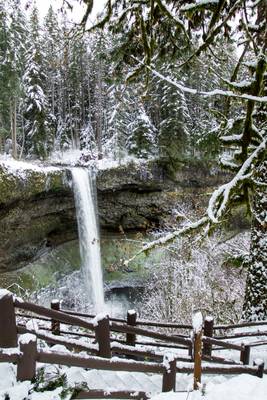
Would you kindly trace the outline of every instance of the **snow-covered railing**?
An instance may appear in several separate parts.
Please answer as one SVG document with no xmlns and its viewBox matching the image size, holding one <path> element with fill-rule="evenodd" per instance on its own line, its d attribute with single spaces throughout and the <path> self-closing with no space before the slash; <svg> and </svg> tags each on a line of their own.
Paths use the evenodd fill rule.
<svg viewBox="0 0 267 400">
<path fill-rule="evenodd" d="M 208 316 L 204 322 L 200 312 L 195 314 L 192 322 L 193 331 L 191 336 L 185 337 L 177 335 L 172 335 L 136 326 L 136 314 L 133 310 L 128 313 L 127 323 L 121 323 L 109 320 L 107 315 L 99 315 L 90 321 L 65 313 L 57 309 L 50 309 L 18 299 L 6 290 L 0 290 L 0 362 L 15 362 L 18 366 L 18 380 L 32 379 L 36 374 L 36 362 L 117 371 L 127 371 L 159 373 L 163 376 L 162 391 L 169 391 L 175 388 L 176 373 L 194 373 L 194 389 L 198 389 L 202 373 L 215 374 L 232 374 L 247 373 L 262 377 L 264 372 L 264 363 L 259 363 L 254 366 L 249 366 L 250 358 L 250 345 L 232 343 L 212 337 L 213 331 L 213 319 Z M 67 353 L 62 354 L 54 351 L 40 351 L 37 346 L 37 339 L 44 341 L 49 344 L 60 344 L 71 350 L 86 352 L 83 356 Z M 218 348 L 234 350 L 240 352 L 240 362 L 212 355 L 213 345 Z M 151 338 L 157 347 L 154 351 L 144 345 L 136 347 L 137 342 L 136 335 Z M 25 319 L 30 318 L 31 314 L 15 313 L 15 309 L 20 309 L 27 313 L 37 313 L 38 322 L 44 320 L 46 327 L 40 327 L 37 323 L 25 324 Z M 84 332 L 62 331 L 60 324 L 72 325 L 92 331 L 90 335 Z M 126 342 L 111 335 L 111 331 L 121 334 L 126 334 Z M 166 355 L 163 350 L 165 346 L 175 348 L 175 353 Z M 189 354 L 178 354 L 177 350 L 181 346 L 188 350 Z M 83 338 L 96 339 L 94 343 L 82 340 Z M 69 338 L 74 334 L 78 334 L 79 340 Z M 214 363 L 210 365 L 202 365 L 202 361 Z M 118 356 L 133 358 L 127 360 Z M 62 336 L 63 332 L 69 336 Z M 144 361 L 136 361 L 144 358 Z M 44 331 L 48 328 L 50 332 Z M 50 328 L 46 326 L 50 323 Z"/>
<path fill-rule="evenodd" d="M 209 325 L 213 331 L 221 330 L 222 331 L 232 330 L 232 329 L 245 327 L 262 326 L 267 325 L 267 320 L 263 321 L 250 321 L 233 324 L 228 324 L 214 325 L 212 317 L 209 316 L 204 319 L 204 325 Z M 192 330 L 193 328 L 192 324 L 180 324 L 172 322 L 168 322 L 154 321 L 138 319 L 136 315 L 135 325 L 142 326 L 148 326 L 160 328 L 164 328 L 188 330 Z M 61 309 L 61 311 L 65 313 L 70 315 L 79 316 L 87 318 L 94 318 L 95 314 L 82 313 L 74 311 L 67 310 Z M 123 319 L 124 318 L 117 318 L 111 317 L 110 320 L 111 321 L 123 323 L 128 323 L 128 311 L 127 318 Z M 219 336 L 223 339 L 223 334 Z M 228 338 L 229 336 L 224 335 Z M 256 337 L 256 331 L 255 334 Z"/>
<path fill-rule="evenodd" d="M 138 320 L 135 310 L 130 310 L 127 314 L 127 319 L 117 318 L 110 318 L 109 330 L 118 333 L 126 333 L 126 344 L 132 346 L 136 344 L 147 346 L 188 349 L 190 355 L 192 352 L 192 342 L 189 336 L 181 335 L 167 335 L 163 333 L 152 331 L 138 327 L 137 325 L 145 325 L 149 327 L 150 323 L 153 327 L 164 328 L 190 329 L 194 326 L 191 324 L 160 323 L 150 321 Z M 204 319 L 203 335 L 203 357 L 211 357 L 212 349 L 219 349 L 223 346 L 226 350 L 235 347 L 225 340 L 222 346 L 214 340 L 235 338 L 249 336 L 257 336 L 258 331 L 246 334 L 246 332 L 237 333 L 233 335 L 216 336 L 213 340 L 209 340 L 217 329 L 233 329 L 234 327 L 263 325 L 267 323 L 264 321 L 248 323 L 225 325 L 214 325 L 213 318 L 208 316 Z M 60 301 L 52 301 L 51 307 L 77 319 L 77 315 L 92 319 L 93 315 L 82 313 L 77 313 L 72 311 L 60 310 Z M 52 326 L 50 330 L 55 334 L 70 334 L 60 328 L 59 320 L 52 319 Z M 90 338 L 94 338 L 95 334 L 73 332 L 73 335 Z M 115 341 L 125 345 L 125 341 L 109 334 L 110 341 Z M 136 340 L 137 335 L 153 339 L 153 341 Z M 240 359 L 243 359 L 244 348 L 241 345 L 235 349 L 240 351 Z M 50 321 L 49 318 L 35 316 L 38 320 Z M 33 318 L 33 316 L 25 314 L 19 314 L 17 315 Z M 65 320 L 64 324 L 73 324 L 73 320 L 68 322 Z M 85 327 L 76 321 L 77 326 Z M 264 334 L 259 333 L 263 337 Z M 83 323 L 87 321 L 82 320 Z"/>
<path fill-rule="evenodd" d="M 129 325 L 129 316 L 131 315 L 135 315 L 135 324 L 133 325 L 138 325 L 155 327 L 164 328 L 183 329 L 187 329 L 192 330 L 193 328 L 192 324 L 180 324 L 167 322 L 153 321 L 137 319 L 136 317 L 137 315 L 135 311 L 133 310 L 129 310 L 127 313 L 127 319 L 110 317 L 110 321 L 124 323 L 128 323 Z M 93 318 L 96 316 L 93 314 L 81 313 L 79 312 L 61 309 L 61 311 L 67 314 L 72 315 L 88 318 Z M 131 313 L 131 311 L 134 311 L 134 313 Z"/>
</svg>

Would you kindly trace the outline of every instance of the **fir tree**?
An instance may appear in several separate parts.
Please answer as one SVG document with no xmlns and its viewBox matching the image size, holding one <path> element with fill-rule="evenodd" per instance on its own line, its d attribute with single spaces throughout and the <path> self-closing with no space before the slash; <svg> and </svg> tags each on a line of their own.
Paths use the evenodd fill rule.
<svg viewBox="0 0 267 400">
<path fill-rule="evenodd" d="M 25 119 L 25 132 L 26 138 L 25 143 L 25 147 L 28 154 L 42 158 L 47 157 L 48 153 L 49 131 L 48 129 L 49 125 L 47 115 L 47 99 L 44 90 L 46 79 L 47 78 L 44 72 L 43 63 L 44 57 L 42 52 L 42 48 L 39 23 L 37 9 L 34 8 L 31 15 L 30 37 L 31 45 L 27 52 L 26 61 L 26 69 L 23 78 L 23 82 L 25 93 L 24 113 Z"/>
</svg>

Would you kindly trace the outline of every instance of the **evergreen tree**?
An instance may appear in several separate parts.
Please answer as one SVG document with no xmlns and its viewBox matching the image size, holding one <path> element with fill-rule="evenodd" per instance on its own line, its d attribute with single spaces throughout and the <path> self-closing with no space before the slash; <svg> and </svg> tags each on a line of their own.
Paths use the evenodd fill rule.
<svg viewBox="0 0 267 400">
<path fill-rule="evenodd" d="M 7 60 L 8 52 L 9 35 L 8 22 L 8 15 L 6 6 L 6 2 L 0 1 L 0 80 L 1 84 L 0 97 L 0 135 L 4 143 L 10 132 L 10 114 L 9 109 L 10 105 L 9 100 L 9 73 Z"/>
<path fill-rule="evenodd" d="M 47 78 L 44 72 L 44 56 L 42 50 L 42 45 L 37 8 L 33 8 L 30 20 L 30 40 L 31 44 L 27 52 L 26 59 L 26 69 L 23 77 L 23 81 L 25 93 L 24 113 L 25 121 L 25 147 L 28 154 L 42 158 L 47 157 L 49 150 L 48 144 L 49 142 L 49 128 L 47 108 L 48 107 L 47 100 L 44 90 L 46 79 Z"/>
<path fill-rule="evenodd" d="M 2 10 L 1 15 L 2 20 L 1 29 L 1 65 L 0 70 L 2 86 L 1 95 L 1 112 L 2 128 L 6 136 L 12 137 L 12 155 L 16 158 L 18 154 L 17 150 L 18 132 L 18 127 L 22 137 L 23 125 L 21 110 L 21 104 L 23 97 L 23 92 L 21 82 L 25 61 L 25 42 L 27 34 L 27 26 L 25 17 L 22 12 L 19 0 L 9 0 L 6 4 L 6 8 L 0 4 Z"/>
<path fill-rule="evenodd" d="M 48 148 L 50 152 L 55 146 L 54 140 L 55 142 L 56 133 L 58 129 L 58 122 L 60 119 L 60 82 L 61 78 L 60 73 L 60 67 L 62 52 L 62 35 L 58 21 L 58 17 L 55 13 L 52 6 L 50 6 L 47 14 L 44 20 L 44 35 L 43 39 L 44 47 L 44 63 L 46 76 L 45 85 L 45 92 L 47 93 L 48 113 L 48 128 L 50 133 L 48 143 Z"/>
<path fill-rule="evenodd" d="M 11 0 L 11 7 L 12 11 L 11 13 L 10 36 L 9 68 L 11 75 L 11 80 L 10 84 L 11 92 L 10 100 L 11 118 L 11 126 L 13 150 L 12 154 L 15 159 L 18 155 L 17 147 L 18 133 L 18 127 L 20 135 L 19 140 L 22 146 L 22 151 L 24 144 L 24 122 L 22 112 L 22 105 L 24 98 L 23 88 L 21 83 L 25 65 L 26 59 L 25 60 L 26 49 L 25 45 L 28 32 L 27 27 L 26 19 L 21 10 L 20 0 Z"/>
<path fill-rule="evenodd" d="M 183 233 L 203 228 L 207 231 L 221 222 L 228 214 L 230 209 L 244 201 L 250 205 L 250 198 L 254 199 L 254 222 L 252 230 L 250 263 L 244 308 L 244 316 L 248 319 L 263 319 L 267 317 L 266 245 L 267 241 L 266 220 L 266 160 L 266 126 L 257 115 L 266 117 L 266 48 L 267 44 L 266 29 L 267 7 L 266 1 L 258 1 L 254 0 L 249 3 L 237 2 L 197 2 L 193 3 L 189 0 L 184 2 L 155 0 L 145 0 L 139 3 L 129 0 L 120 0 L 108 3 L 107 11 L 102 20 L 93 29 L 107 25 L 114 32 L 122 35 L 120 50 L 122 59 L 129 63 L 129 59 L 136 65 L 132 77 L 138 75 L 142 71 L 151 71 L 152 61 L 167 54 L 179 54 L 179 35 L 183 37 L 190 55 L 178 67 L 190 67 L 192 62 L 210 50 L 213 55 L 214 43 L 235 40 L 238 34 L 245 45 L 244 53 L 253 50 L 252 69 L 252 78 L 247 81 L 238 80 L 243 62 L 243 54 L 236 63 L 232 76 L 224 80 L 228 90 L 221 86 L 215 90 L 192 88 L 185 85 L 183 81 L 174 82 L 167 77 L 163 77 L 164 81 L 185 92 L 215 101 L 221 97 L 225 99 L 220 105 L 216 104 L 217 112 L 221 114 L 221 123 L 218 131 L 224 144 L 237 146 L 232 158 L 223 164 L 235 172 L 234 178 L 216 190 L 211 197 L 206 215 L 187 229 L 182 229 Z M 145 247 L 144 251 L 169 241 L 180 235 L 181 231 L 177 231 Z M 240 13 L 245 13 L 245 18 L 240 18 L 238 26 L 231 26 L 229 20 L 240 17 Z M 235 114 L 237 108 L 236 103 L 240 106 L 238 118 Z M 204 75 L 212 63 L 207 62 Z"/>
</svg>

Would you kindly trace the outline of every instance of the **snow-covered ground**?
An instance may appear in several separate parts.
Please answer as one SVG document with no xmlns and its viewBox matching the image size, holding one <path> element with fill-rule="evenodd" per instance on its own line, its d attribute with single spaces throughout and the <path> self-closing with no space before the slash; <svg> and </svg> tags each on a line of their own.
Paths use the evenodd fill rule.
<svg viewBox="0 0 267 400">
<path fill-rule="evenodd" d="M 101 389 L 106 391 L 119 390 L 143 391 L 150 393 L 152 400 L 267 400 L 267 374 L 260 378 L 246 374 L 236 376 L 210 375 L 203 375 L 200 391 L 192 391 L 193 381 L 193 374 L 176 374 L 176 392 L 161 394 L 162 376 L 153 374 L 89 370 L 85 370 L 81 368 L 53 365 L 37 364 L 39 378 L 36 383 L 16 381 L 16 366 L 8 363 L 0 363 L 0 400 L 59 400 L 64 399 L 71 400 L 72 388 L 95 389 Z M 267 346 L 252 347 L 251 356 L 251 363 L 255 360 L 260 358 L 267 362 Z M 59 344 L 49 347 L 43 341 L 39 343 L 42 349 L 63 353 L 71 353 L 64 346 Z M 239 359 L 240 352 L 227 350 L 213 353 L 218 355 L 237 360 Z M 264 339 L 260 336 L 256 338 L 234 339 L 235 343 L 250 343 Z M 39 323 L 29 321 L 26 327 L 40 329 Z M 86 344 L 89 339 L 80 338 L 79 343 Z M 174 354 L 185 352 L 177 349 Z M 255 328 L 247 328 L 248 331 L 255 330 Z M 61 328 L 68 329 L 63 323 Z M 51 390 L 46 390 L 49 383 Z M 161 352 L 165 349 L 158 349 L 157 352 Z M 52 382 L 58 382 L 53 386 Z M 7 352 L 12 349 L 5 349 Z"/>
<path fill-rule="evenodd" d="M 18 161 L 9 156 L 3 156 L 3 154 L 0 158 L 0 166 L 6 170 L 9 173 L 22 179 L 26 179 L 27 177 L 27 172 L 32 172 L 47 173 L 56 172 L 60 171 L 60 168 L 52 166 L 45 166 L 41 165 L 40 161 L 36 162 Z"/>
<path fill-rule="evenodd" d="M 99 160 L 95 159 L 86 160 L 86 155 L 80 150 L 69 150 L 64 152 L 54 152 L 48 160 L 44 162 L 37 160 L 16 160 L 9 155 L 4 154 L 0 155 L 0 165 L 8 170 L 12 173 L 17 175 L 27 171 L 48 172 L 58 171 L 60 166 L 67 166 L 71 167 L 78 166 L 90 167 L 99 170 L 104 170 L 134 163 L 138 165 L 146 164 L 148 160 L 134 157 L 135 156 L 128 156 L 122 159 L 116 160 L 109 158 L 104 158 Z"/>
<path fill-rule="evenodd" d="M 16 366 L 4 362 L 0 366 L 0 400 L 52 400 L 71 399 L 71 393 L 66 394 L 66 397 L 62 397 L 62 391 L 66 391 L 66 387 L 77 387 L 85 384 L 91 389 L 103 389 L 107 391 L 118 390 L 131 390 L 136 391 L 140 390 L 150 392 L 153 400 L 266 400 L 267 392 L 267 374 L 262 378 L 256 377 L 246 374 L 228 378 L 220 375 L 214 376 L 203 376 L 203 382 L 200 391 L 192 391 L 192 374 L 177 374 L 177 384 L 176 388 L 177 392 L 171 392 L 163 394 L 158 394 L 161 390 L 161 376 L 138 373 L 102 371 L 91 370 L 87 371 L 80 368 L 72 367 L 71 368 L 54 366 L 47 366 L 45 369 L 45 376 L 54 378 L 65 375 L 67 383 L 64 387 L 60 386 L 52 390 L 46 390 L 38 392 L 34 389 L 34 384 L 28 381 L 24 382 L 16 382 Z M 59 348 L 59 344 L 55 347 Z"/>
</svg>

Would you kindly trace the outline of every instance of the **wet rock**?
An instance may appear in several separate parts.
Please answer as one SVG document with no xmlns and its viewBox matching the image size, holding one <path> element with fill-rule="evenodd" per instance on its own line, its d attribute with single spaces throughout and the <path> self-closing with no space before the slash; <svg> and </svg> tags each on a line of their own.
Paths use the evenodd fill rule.
<svg viewBox="0 0 267 400">
<path fill-rule="evenodd" d="M 67 241 L 77 238 L 77 230 L 74 201 L 71 182 L 71 174 L 68 167 L 57 168 L 53 167 L 44 168 L 26 163 L 1 161 L 0 166 L 0 271 L 16 269 L 35 258 L 48 248 L 52 248 Z M 98 197 L 99 220 L 102 229 L 121 232 L 133 230 L 145 230 L 149 228 L 161 226 L 176 221 L 175 207 L 185 202 L 191 207 L 196 208 L 205 203 L 207 198 L 207 189 L 203 187 L 204 177 L 208 171 L 203 172 L 200 168 L 182 167 L 174 178 L 175 182 L 168 177 L 167 169 L 161 162 L 152 161 L 139 163 L 133 162 L 126 164 L 98 170 L 96 174 L 96 182 Z M 210 174 L 209 186 L 213 186 L 219 177 Z M 199 180 L 197 173 L 201 176 Z"/>
</svg>

